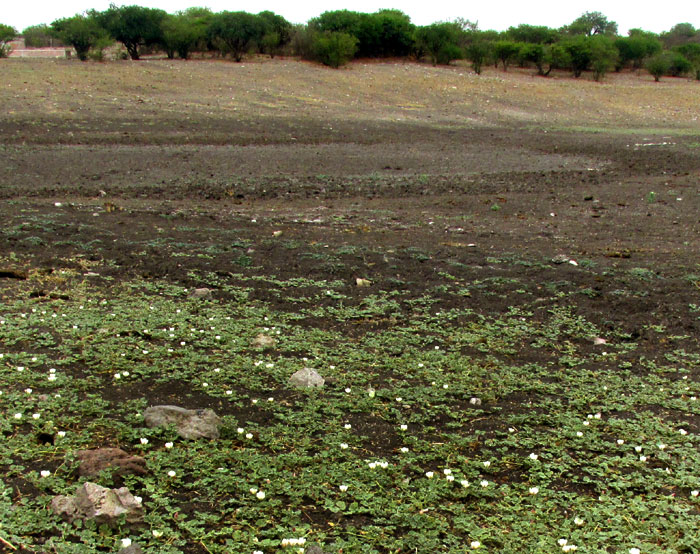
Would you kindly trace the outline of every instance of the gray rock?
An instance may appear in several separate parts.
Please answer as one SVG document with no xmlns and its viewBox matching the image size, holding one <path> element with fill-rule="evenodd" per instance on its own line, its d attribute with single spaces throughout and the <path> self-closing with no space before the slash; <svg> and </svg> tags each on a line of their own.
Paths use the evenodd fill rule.
<svg viewBox="0 0 700 554">
<path fill-rule="evenodd" d="M 125 515 L 127 523 L 136 523 L 142 520 L 143 512 L 141 501 L 132 495 L 126 487 L 115 489 L 106 488 L 91 482 L 85 482 L 76 492 L 75 496 L 57 496 L 52 500 L 51 508 L 55 513 L 71 520 L 78 519 L 93 519 L 99 523 L 113 524 L 120 516 Z"/>
<path fill-rule="evenodd" d="M 189 439 L 208 438 L 215 439 L 219 438 L 219 427 L 221 423 L 220 419 L 212 409 L 202 409 L 190 410 L 176 406 L 162 405 L 148 408 L 144 414 L 146 425 L 151 428 L 169 425 L 174 425 L 179 435 L 184 438 Z"/>
<path fill-rule="evenodd" d="M 323 387 L 325 383 L 325 379 L 312 368 L 304 368 L 294 373 L 288 380 L 289 385 L 293 386 L 306 388 Z"/>
<path fill-rule="evenodd" d="M 137 456 L 132 456 L 118 448 L 101 448 L 92 450 L 82 450 L 77 452 L 77 458 L 79 462 L 79 475 L 84 476 L 95 476 L 101 471 L 108 468 L 114 468 L 116 474 L 121 475 L 134 474 L 143 475 L 147 473 L 145 458 Z"/>
<path fill-rule="evenodd" d="M 276 341 L 273 337 L 260 333 L 252 341 L 251 345 L 256 348 L 268 349 L 272 348 L 276 345 Z"/>
<path fill-rule="evenodd" d="M 570 258 L 567 256 L 563 254 L 559 254 L 551 259 L 551 262 L 555 264 L 561 264 L 569 262 Z"/>
<path fill-rule="evenodd" d="M 189 296 L 193 298 L 201 298 L 199 299 L 208 298 L 212 298 L 212 290 L 208 288 L 196 288 L 190 292 Z"/>
<path fill-rule="evenodd" d="M 131 544 L 131 545 L 125 548 L 120 549 L 117 554 L 143 554 L 144 552 L 142 548 L 142 547 L 137 544 Z"/>
<path fill-rule="evenodd" d="M 305 548 L 305 554 L 325 554 L 324 552 L 319 546 L 315 545 L 311 545 Z"/>
</svg>

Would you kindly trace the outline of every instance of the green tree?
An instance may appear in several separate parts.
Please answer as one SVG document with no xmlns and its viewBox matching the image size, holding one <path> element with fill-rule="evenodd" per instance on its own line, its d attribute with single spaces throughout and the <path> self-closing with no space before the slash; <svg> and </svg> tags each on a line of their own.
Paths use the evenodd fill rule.
<svg viewBox="0 0 700 554">
<path fill-rule="evenodd" d="M 539 44 L 551 44 L 557 41 L 559 37 L 559 32 L 555 29 L 544 26 L 537 26 L 522 24 L 515 27 L 511 27 L 506 31 L 506 35 L 513 41 L 522 43 Z"/>
<path fill-rule="evenodd" d="M 413 47 L 413 37 L 415 30 L 415 25 L 412 24 L 409 16 L 399 10 L 389 9 L 377 11 L 372 17 L 375 21 L 378 34 L 378 41 L 379 47 L 376 53 L 379 57 L 400 57 L 409 55 Z"/>
<path fill-rule="evenodd" d="M 583 72 L 589 68 L 591 61 L 591 48 L 590 37 L 586 35 L 581 35 L 576 37 L 570 38 L 561 42 L 562 46 L 567 53 L 570 61 L 570 66 L 575 78 L 579 78 Z"/>
<path fill-rule="evenodd" d="M 679 53 L 683 56 L 691 63 L 695 72 L 695 76 L 697 80 L 700 80 L 700 43 L 689 43 L 672 48 L 674 49 L 672 50 Z"/>
<path fill-rule="evenodd" d="M 463 32 L 459 24 L 455 23 L 444 22 L 416 28 L 415 35 L 416 44 L 426 52 L 434 65 L 441 64 L 448 65 L 451 61 L 462 58 L 463 54 L 460 44 Z"/>
<path fill-rule="evenodd" d="M 284 46 L 290 42 L 292 34 L 292 25 L 285 18 L 270 11 L 263 11 L 257 15 L 262 26 L 262 35 L 259 41 L 258 46 L 260 53 L 266 53 L 272 58 L 280 52 Z"/>
<path fill-rule="evenodd" d="M 76 15 L 72 17 L 60 19 L 52 22 L 51 27 L 55 35 L 59 37 L 61 41 L 72 46 L 76 51 L 78 58 L 82 61 L 87 61 L 90 50 L 98 46 L 101 46 L 108 37 L 107 33 L 98 23 L 94 17 L 83 15 Z"/>
<path fill-rule="evenodd" d="M 204 17 L 194 16 L 185 12 L 181 12 L 174 15 L 169 15 L 164 18 L 162 22 L 162 46 L 168 58 L 174 58 L 176 53 L 181 59 L 188 59 L 192 51 L 202 44 L 205 38 L 207 29 L 208 19 Z"/>
<path fill-rule="evenodd" d="M 603 79 L 606 74 L 614 68 L 618 57 L 618 53 L 613 41 L 610 37 L 602 35 L 596 35 L 589 38 L 591 57 L 590 61 L 593 72 L 594 80 L 599 81 Z"/>
<path fill-rule="evenodd" d="M 230 53 L 236 62 L 241 62 L 244 55 L 250 51 L 252 47 L 262 39 L 264 28 L 260 19 L 256 16 L 246 12 L 225 12 L 214 14 L 211 20 L 208 31 L 209 36 L 216 47 L 225 54 Z"/>
<path fill-rule="evenodd" d="M 315 59 L 323 64 L 333 68 L 337 68 L 349 62 L 353 57 L 357 49 L 358 39 L 354 36 L 350 34 L 341 32 L 325 32 L 316 34 L 313 41 L 313 50 Z"/>
<path fill-rule="evenodd" d="M 541 76 L 545 75 L 544 65 L 545 63 L 545 47 L 543 44 L 527 43 L 522 43 L 518 55 L 524 61 L 534 64 L 537 69 L 537 74 Z"/>
<path fill-rule="evenodd" d="M 508 65 L 518 54 L 520 52 L 521 46 L 517 43 L 510 41 L 498 41 L 493 44 L 493 52 L 496 60 L 500 60 L 503 66 L 503 70 L 507 72 Z"/>
<path fill-rule="evenodd" d="M 681 52 L 673 51 L 669 53 L 670 66 L 669 71 L 671 76 L 677 77 L 688 74 L 693 69 L 693 65 Z"/>
<path fill-rule="evenodd" d="M 566 34 L 573 35 L 584 35 L 588 36 L 599 35 L 616 36 L 618 27 L 616 23 L 608 20 L 601 12 L 596 11 L 594 12 L 586 12 L 579 17 L 570 24 L 562 29 Z"/>
<path fill-rule="evenodd" d="M 9 56 L 10 48 L 9 42 L 17 36 L 17 32 L 15 28 L 4 24 L 0 24 L 0 58 Z"/>
<path fill-rule="evenodd" d="M 645 66 L 647 70 L 654 78 L 656 82 L 659 82 L 661 77 L 669 72 L 670 68 L 670 62 L 667 52 L 662 54 L 659 54 L 647 60 Z"/>
<path fill-rule="evenodd" d="M 25 46 L 30 48 L 35 47 L 39 48 L 44 47 L 61 46 L 62 44 L 60 40 L 53 34 L 51 27 L 45 24 L 41 24 L 28 27 L 23 30 L 21 34 L 24 39 Z"/>
<path fill-rule="evenodd" d="M 670 49 L 677 46 L 693 42 L 700 42 L 700 33 L 691 23 L 680 23 L 675 25 L 667 32 L 661 34 L 661 39 L 667 49 Z"/>
<path fill-rule="evenodd" d="M 479 38 L 475 38 L 466 45 L 465 52 L 466 56 L 471 62 L 472 68 L 477 75 L 481 74 L 484 63 L 486 63 L 491 53 L 490 43 Z"/>
<path fill-rule="evenodd" d="M 116 40 L 122 43 L 133 61 L 140 58 L 139 51 L 142 46 L 163 44 L 162 23 L 167 16 L 166 12 L 162 10 L 142 7 L 134 5 L 118 7 L 112 3 L 107 11 L 101 12 L 92 11 L 88 14 L 95 18 L 102 27 Z"/>
<path fill-rule="evenodd" d="M 650 33 L 636 29 L 630 30 L 630 37 L 620 37 L 615 40 L 615 46 L 619 52 L 618 69 L 630 64 L 636 69 L 642 68 L 645 59 L 660 52 L 662 48 L 662 44 L 658 38 L 654 33 Z"/>
</svg>

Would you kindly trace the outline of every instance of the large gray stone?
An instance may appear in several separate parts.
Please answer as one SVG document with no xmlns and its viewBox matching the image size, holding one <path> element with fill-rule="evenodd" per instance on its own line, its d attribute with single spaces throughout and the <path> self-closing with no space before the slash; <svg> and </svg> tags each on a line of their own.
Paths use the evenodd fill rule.
<svg viewBox="0 0 700 554">
<path fill-rule="evenodd" d="M 126 521 L 130 523 L 136 523 L 142 521 L 143 511 L 141 501 L 132 495 L 130 491 L 125 487 L 117 489 L 111 489 L 86 481 L 76 492 L 75 496 L 57 496 L 52 500 L 51 507 L 54 512 L 71 520 L 78 519 L 93 519 L 99 523 L 113 524 L 120 516 L 125 515 Z"/>
<path fill-rule="evenodd" d="M 169 425 L 174 425 L 179 435 L 187 439 L 210 438 L 215 439 L 219 437 L 220 418 L 210 409 L 202 409 L 190 410 L 176 406 L 166 405 L 148 407 L 144 414 L 146 425 L 151 428 Z"/>
<path fill-rule="evenodd" d="M 325 383 L 325 379 L 312 368 L 304 368 L 294 373 L 288 380 L 289 385 L 297 387 L 308 388 L 323 387 Z"/>
</svg>

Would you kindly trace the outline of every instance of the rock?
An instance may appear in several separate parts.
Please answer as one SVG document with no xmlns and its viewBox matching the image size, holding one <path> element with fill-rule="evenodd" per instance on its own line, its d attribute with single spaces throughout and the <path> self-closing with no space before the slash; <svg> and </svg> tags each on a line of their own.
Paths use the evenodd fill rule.
<svg viewBox="0 0 700 554">
<path fill-rule="evenodd" d="M 325 554 L 324 552 L 319 546 L 315 545 L 311 545 L 305 548 L 305 554 Z"/>
<path fill-rule="evenodd" d="M 294 373 L 288 380 L 288 384 L 292 386 L 307 388 L 319 387 L 323 387 L 326 380 L 313 369 L 309 368 L 304 368 Z"/>
<path fill-rule="evenodd" d="M 561 264 L 569 262 L 570 258 L 568 256 L 561 254 L 559 254 L 551 259 L 551 262 L 555 264 Z"/>
<path fill-rule="evenodd" d="M 274 338 L 264 334 L 260 332 L 253 340 L 251 344 L 253 347 L 267 349 L 273 348 L 276 344 L 276 340 Z"/>
<path fill-rule="evenodd" d="M 118 554 L 143 554 L 143 549 L 137 544 L 131 544 L 130 546 L 123 548 L 118 551 Z"/>
<path fill-rule="evenodd" d="M 93 519 L 99 523 L 112 524 L 121 516 L 125 514 L 127 523 L 136 523 L 142 520 L 143 513 L 141 500 L 133 496 L 127 488 L 111 489 L 86 481 L 76 492 L 75 496 L 56 496 L 51 503 L 51 508 L 55 513 L 71 520 L 78 519 Z"/>
<path fill-rule="evenodd" d="M 119 475 L 135 474 L 139 475 L 143 475 L 147 474 L 146 463 L 144 458 L 137 456 L 132 456 L 118 448 L 102 448 L 91 450 L 82 450 L 77 452 L 77 458 L 79 462 L 79 475 L 91 477 L 97 475 L 101 471 L 108 468 L 115 468 L 115 473 Z"/>
<path fill-rule="evenodd" d="M 208 288 L 204 287 L 205 288 L 197 288 L 191 291 L 188 295 L 192 298 L 200 298 L 198 299 L 211 298 L 212 296 L 212 290 Z"/>
<path fill-rule="evenodd" d="M 220 419 L 212 409 L 202 409 L 190 410 L 176 406 L 162 405 L 148 408 L 144 414 L 146 425 L 150 427 L 159 427 L 173 424 L 181 437 L 188 439 L 208 438 L 215 439 L 219 438 Z"/>
<path fill-rule="evenodd" d="M 355 282 L 357 287 L 367 287 L 371 285 L 371 281 L 367 279 L 361 278 L 356 278 Z"/>
</svg>

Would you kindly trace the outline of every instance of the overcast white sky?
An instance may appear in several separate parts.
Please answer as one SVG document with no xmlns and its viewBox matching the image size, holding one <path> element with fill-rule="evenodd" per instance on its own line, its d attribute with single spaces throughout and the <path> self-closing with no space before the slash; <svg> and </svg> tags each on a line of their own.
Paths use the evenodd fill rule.
<svg viewBox="0 0 700 554">
<path fill-rule="evenodd" d="M 511 0 L 471 2 L 450 0 L 390 0 L 386 1 L 354 0 L 313 0 L 302 2 L 283 0 L 264 0 L 236 3 L 225 0 L 136 0 L 124 2 L 116 0 L 116 5 L 129 4 L 160 8 L 172 12 L 195 6 L 204 6 L 216 11 L 246 11 L 254 13 L 265 10 L 274 11 L 294 23 L 303 23 L 325 11 L 339 9 L 349 9 L 362 12 L 373 12 L 383 8 L 395 8 L 407 13 L 415 24 L 421 25 L 462 17 L 479 23 L 480 29 L 504 30 L 522 23 L 545 25 L 556 28 L 569 23 L 586 11 L 599 11 L 618 24 L 620 33 L 625 34 L 631 27 L 656 32 L 666 31 L 678 22 L 688 22 L 700 28 L 700 3 L 696 0 L 667 0 L 663 2 L 649 2 L 637 0 Z M 110 0 L 2 0 L 0 10 L 0 23 L 11 25 L 19 31 L 31 25 L 50 22 L 61 17 L 68 17 L 89 9 L 103 10 L 108 8 Z"/>
</svg>

